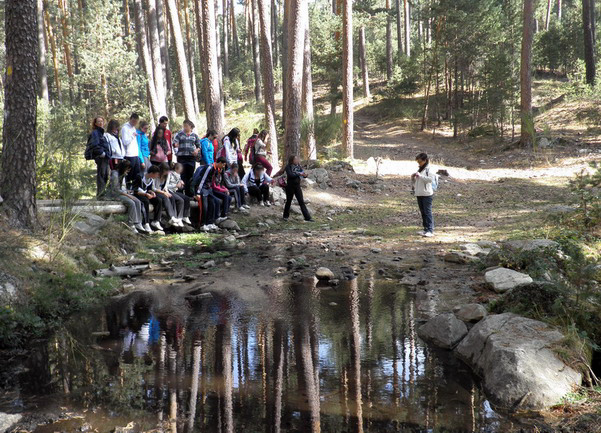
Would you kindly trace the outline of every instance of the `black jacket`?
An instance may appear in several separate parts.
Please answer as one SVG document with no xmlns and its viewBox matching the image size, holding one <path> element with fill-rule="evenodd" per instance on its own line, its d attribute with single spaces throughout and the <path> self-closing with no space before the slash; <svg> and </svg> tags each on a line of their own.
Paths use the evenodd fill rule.
<svg viewBox="0 0 601 433">
<path fill-rule="evenodd" d="M 103 128 L 96 127 L 91 133 L 89 139 L 89 144 L 88 144 L 91 154 L 93 160 L 99 157 L 104 153 L 106 158 L 110 159 L 112 155 L 112 151 L 110 145 L 104 136 L 105 132 Z"/>
</svg>

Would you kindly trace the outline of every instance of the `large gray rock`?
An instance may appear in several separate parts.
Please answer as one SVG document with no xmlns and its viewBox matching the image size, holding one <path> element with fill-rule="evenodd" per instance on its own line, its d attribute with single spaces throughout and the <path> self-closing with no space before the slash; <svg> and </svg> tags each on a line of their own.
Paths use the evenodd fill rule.
<svg viewBox="0 0 601 433">
<path fill-rule="evenodd" d="M 323 189 L 327 188 L 330 182 L 330 178 L 327 170 L 323 168 L 317 168 L 313 170 L 307 171 L 308 179 L 314 181 L 319 187 Z"/>
<path fill-rule="evenodd" d="M 323 267 L 319 267 L 316 271 L 315 275 L 318 280 L 328 281 L 334 279 L 335 279 L 335 274 L 329 268 Z"/>
<path fill-rule="evenodd" d="M 561 246 L 556 242 L 551 240 L 545 239 L 537 239 L 533 240 L 519 240 L 507 241 L 502 245 L 507 249 L 516 252 L 531 252 L 544 250 L 549 249 L 557 250 Z"/>
<path fill-rule="evenodd" d="M 559 359 L 553 349 L 564 338 L 562 334 L 545 323 L 508 313 L 487 316 L 475 325 L 455 349 L 456 354 L 472 368 L 483 379 L 484 389 L 491 401 L 502 408 L 513 410 L 521 409 L 532 410 L 540 410 L 559 403 L 562 398 L 581 383 L 581 375 Z"/>
<path fill-rule="evenodd" d="M 488 313 L 486 309 L 483 305 L 475 303 L 467 304 L 455 307 L 453 311 L 456 317 L 460 320 L 464 322 L 477 322 L 486 317 Z"/>
<path fill-rule="evenodd" d="M 486 271 L 485 278 L 486 282 L 498 293 L 503 293 L 518 287 L 526 286 L 534 282 L 529 275 L 505 268 L 498 268 L 487 272 Z"/>
<path fill-rule="evenodd" d="M 219 227 L 223 229 L 239 231 L 241 230 L 238 224 L 234 220 L 230 219 L 227 219 L 218 224 Z"/>
<path fill-rule="evenodd" d="M 437 346 L 446 349 L 453 349 L 465 336 L 468 332 L 465 323 L 457 319 L 453 313 L 445 313 L 437 316 L 427 322 L 418 328 L 418 334 L 420 338 Z"/>
<path fill-rule="evenodd" d="M 462 264 L 466 264 L 478 261 L 478 257 L 474 256 L 462 251 L 450 251 L 444 255 L 444 261 L 451 263 Z"/>
<path fill-rule="evenodd" d="M 1 412 L 0 413 L 0 433 L 2 433 L 6 432 L 17 423 L 21 420 L 22 416 L 19 414 L 9 414 Z"/>
<path fill-rule="evenodd" d="M 476 257 L 484 257 L 490 252 L 491 248 L 486 248 L 476 243 L 467 243 L 469 244 L 464 244 L 460 246 L 460 249 L 466 254 Z"/>
</svg>

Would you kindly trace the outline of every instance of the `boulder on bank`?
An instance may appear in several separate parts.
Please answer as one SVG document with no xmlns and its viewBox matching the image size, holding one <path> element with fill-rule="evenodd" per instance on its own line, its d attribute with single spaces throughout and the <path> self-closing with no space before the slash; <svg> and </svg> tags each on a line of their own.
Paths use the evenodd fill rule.
<svg viewBox="0 0 601 433">
<path fill-rule="evenodd" d="M 532 278 L 528 275 L 510 269 L 502 268 L 498 268 L 486 272 L 485 277 L 486 282 L 498 293 L 503 293 L 516 288 L 526 286 L 533 283 Z"/>
<path fill-rule="evenodd" d="M 475 303 L 467 304 L 455 307 L 453 311 L 456 317 L 461 321 L 470 323 L 477 322 L 481 320 L 486 317 L 488 313 L 486 309 L 483 305 Z"/>
<path fill-rule="evenodd" d="M 234 220 L 230 219 L 227 219 L 218 224 L 219 228 L 228 230 L 233 231 L 239 231 L 241 230 L 238 224 Z"/>
<path fill-rule="evenodd" d="M 335 274 L 329 268 L 323 267 L 319 267 L 316 271 L 315 275 L 318 280 L 323 281 L 327 281 L 335 279 Z"/>
<path fill-rule="evenodd" d="M 0 412 L 0 432 L 5 432 L 7 431 L 22 419 L 22 415 L 18 414 L 11 414 Z"/>
<path fill-rule="evenodd" d="M 453 313 L 445 313 L 437 316 L 427 322 L 418 328 L 418 336 L 424 340 L 444 349 L 453 349 L 465 336 L 468 332 L 467 328 L 464 322 L 456 318 Z"/>
<path fill-rule="evenodd" d="M 318 168 L 311 170 L 307 171 L 308 179 L 315 182 L 319 188 L 324 189 L 328 187 L 330 183 L 330 179 L 329 174 L 327 170 L 323 168 Z"/>
<path fill-rule="evenodd" d="M 549 249 L 558 250 L 560 247 L 559 243 L 548 239 L 537 239 L 533 240 L 514 240 L 505 242 L 503 245 L 504 248 L 513 252 L 535 252 Z"/>
<path fill-rule="evenodd" d="M 474 326 L 456 348 L 455 353 L 475 371 L 483 379 L 484 389 L 491 401 L 502 408 L 512 410 L 522 409 L 529 410 L 540 410 L 558 403 L 568 393 L 581 383 L 581 375 L 559 359 L 552 348 L 564 339 L 561 333 L 545 323 L 516 315 L 512 313 L 487 316 Z"/>
</svg>

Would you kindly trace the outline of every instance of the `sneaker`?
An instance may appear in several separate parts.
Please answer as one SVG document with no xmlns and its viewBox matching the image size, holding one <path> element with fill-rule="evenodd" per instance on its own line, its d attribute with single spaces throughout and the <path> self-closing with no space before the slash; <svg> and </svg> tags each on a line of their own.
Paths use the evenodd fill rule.
<svg viewBox="0 0 601 433">
<path fill-rule="evenodd" d="M 210 231 L 210 229 L 208 225 L 204 225 L 200 227 L 200 231 L 206 232 Z"/>
<path fill-rule="evenodd" d="M 127 226 L 133 233 L 138 234 L 139 234 L 138 230 L 136 229 L 135 225 L 131 225 L 127 224 Z"/>
<path fill-rule="evenodd" d="M 140 223 L 136 223 L 138 224 L 134 224 L 134 228 L 138 230 L 139 231 L 145 231 L 145 230 L 142 224 Z"/>
<path fill-rule="evenodd" d="M 186 217 L 182 219 L 182 222 L 189 225 L 192 225 L 192 223 L 189 217 Z"/>
<path fill-rule="evenodd" d="M 248 210 L 250 210 L 250 206 L 245 204 L 246 205 L 241 206 L 241 208 Z"/>
<path fill-rule="evenodd" d="M 207 227 L 210 228 L 208 229 L 212 231 L 216 230 L 219 230 L 219 227 L 217 225 L 213 224 L 209 224 Z"/>
<path fill-rule="evenodd" d="M 311 217 L 310 219 L 306 219 L 302 222 L 306 223 L 310 223 L 315 222 Z"/>
<path fill-rule="evenodd" d="M 425 232 L 423 236 L 429 238 L 434 236 L 435 235 L 431 232 Z"/>
<path fill-rule="evenodd" d="M 259 201 L 259 206 L 265 206 L 265 204 L 262 200 L 260 203 Z"/>
<path fill-rule="evenodd" d="M 154 221 L 150 223 L 150 225 L 151 227 L 158 231 L 163 231 L 163 227 L 161 225 L 159 221 Z"/>
<path fill-rule="evenodd" d="M 183 220 L 180 218 L 178 218 L 177 221 L 177 226 L 181 228 L 185 227 L 184 226 Z"/>
<path fill-rule="evenodd" d="M 265 205 L 266 207 L 270 207 L 272 206 L 271 202 L 267 201 L 266 200 Z"/>
<path fill-rule="evenodd" d="M 421 236 L 425 236 L 426 231 L 422 230 L 420 231 L 419 232 L 418 230 L 417 235 Z"/>
<path fill-rule="evenodd" d="M 290 221 L 289 220 L 289 218 L 287 217 L 283 217 L 283 221 L 286 222 Z"/>
<path fill-rule="evenodd" d="M 147 223 L 143 225 L 144 230 L 148 233 L 151 233 L 153 231 L 149 224 Z"/>
<path fill-rule="evenodd" d="M 175 217 L 171 217 L 168 222 L 167 225 L 170 226 L 177 226 L 178 224 L 178 219 Z"/>
</svg>

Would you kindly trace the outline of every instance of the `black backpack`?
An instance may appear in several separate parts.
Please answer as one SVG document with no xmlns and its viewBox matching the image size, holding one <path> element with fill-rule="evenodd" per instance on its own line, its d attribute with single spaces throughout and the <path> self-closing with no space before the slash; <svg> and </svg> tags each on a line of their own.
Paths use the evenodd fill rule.
<svg viewBox="0 0 601 433">
<path fill-rule="evenodd" d="M 84 154 L 85 159 L 88 160 L 92 160 L 94 159 L 92 143 L 92 134 L 90 134 L 87 141 L 86 148 Z"/>
</svg>

